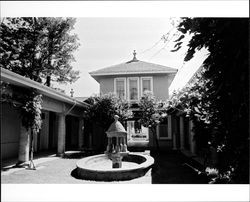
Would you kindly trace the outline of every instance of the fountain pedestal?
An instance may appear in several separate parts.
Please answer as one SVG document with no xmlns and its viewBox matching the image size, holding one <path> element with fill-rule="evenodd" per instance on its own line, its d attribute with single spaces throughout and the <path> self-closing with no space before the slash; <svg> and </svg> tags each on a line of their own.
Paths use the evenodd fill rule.
<svg viewBox="0 0 250 202">
<path fill-rule="evenodd" d="M 121 153 L 116 153 L 112 155 L 111 156 L 112 164 L 112 168 L 121 168 L 122 166 L 122 159 L 123 157 L 119 154 Z"/>
<path fill-rule="evenodd" d="M 122 158 L 127 155 L 128 155 L 127 144 L 127 133 L 123 126 L 122 125 L 118 120 L 119 117 L 116 114 L 114 118 L 116 120 L 111 124 L 109 128 L 106 132 L 108 140 L 108 144 L 105 153 L 108 158 L 112 160 L 112 168 L 121 168 L 122 166 Z"/>
</svg>

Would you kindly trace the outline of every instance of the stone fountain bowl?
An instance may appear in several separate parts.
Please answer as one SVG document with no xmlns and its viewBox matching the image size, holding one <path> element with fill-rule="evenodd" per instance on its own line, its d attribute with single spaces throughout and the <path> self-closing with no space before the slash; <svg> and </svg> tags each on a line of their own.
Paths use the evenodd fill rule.
<svg viewBox="0 0 250 202">
<path fill-rule="evenodd" d="M 77 169 L 77 174 L 78 178 L 87 180 L 102 181 L 114 181 L 129 180 L 140 177 L 144 176 L 154 163 L 154 159 L 151 156 L 142 154 L 130 153 L 122 158 L 122 168 L 112 168 L 112 161 L 104 154 L 87 157 L 80 160 L 76 163 Z"/>
</svg>

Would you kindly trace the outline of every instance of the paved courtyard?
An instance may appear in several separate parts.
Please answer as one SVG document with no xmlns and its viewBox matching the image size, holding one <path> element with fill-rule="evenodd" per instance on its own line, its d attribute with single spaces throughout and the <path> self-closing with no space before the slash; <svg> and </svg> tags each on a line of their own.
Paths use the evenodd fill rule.
<svg viewBox="0 0 250 202">
<path fill-rule="evenodd" d="M 207 180 L 203 176 L 199 175 L 193 170 L 189 167 L 184 164 L 186 163 L 191 164 L 190 159 L 185 157 L 183 154 L 176 152 L 165 153 L 154 153 L 150 154 L 155 158 L 155 163 L 153 167 L 147 172 L 145 176 L 135 179 L 127 181 L 104 182 L 86 181 L 88 180 L 77 179 L 75 174 L 76 162 L 83 156 L 75 155 L 71 155 L 66 158 L 60 158 L 53 155 L 46 155 L 36 159 L 35 162 L 37 170 L 30 170 L 26 168 L 20 168 L 10 167 L 12 165 L 6 166 L 7 162 L 3 162 L 3 167 L 1 173 L 2 183 L 5 184 L 10 183 L 17 184 L 21 183 L 26 184 L 74 184 L 81 183 L 79 184 L 94 183 L 103 183 L 142 184 L 206 184 Z"/>
</svg>

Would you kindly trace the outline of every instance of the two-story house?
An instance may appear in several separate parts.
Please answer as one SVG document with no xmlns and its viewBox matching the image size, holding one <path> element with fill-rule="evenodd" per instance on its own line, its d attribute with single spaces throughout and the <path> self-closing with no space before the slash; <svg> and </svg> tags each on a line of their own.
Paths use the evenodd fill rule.
<svg viewBox="0 0 250 202">
<path fill-rule="evenodd" d="M 136 57 L 136 52 L 134 51 L 133 55 L 133 59 L 127 62 L 111 66 L 94 71 L 90 72 L 90 74 L 100 85 L 100 94 L 106 94 L 111 92 L 115 93 L 119 97 L 125 99 L 131 102 L 132 106 L 131 110 L 135 113 L 138 109 L 136 105 L 145 91 L 151 91 L 156 98 L 161 100 L 165 100 L 169 98 L 169 91 L 168 89 L 176 74 L 177 69 L 172 68 L 160 65 L 138 60 Z M 139 117 L 136 117 L 132 120 L 127 120 L 128 144 L 132 146 L 134 143 L 145 145 L 145 144 L 151 147 L 155 144 L 149 132 L 148 128 L 145 128 L 140 124 Z M 171 120 L 169 116 L 167 123 L 161 124 L 158 128 L 157 133 L 160 145 L 160 146 L 165 147 L 172 148 Z"/>
</svg>

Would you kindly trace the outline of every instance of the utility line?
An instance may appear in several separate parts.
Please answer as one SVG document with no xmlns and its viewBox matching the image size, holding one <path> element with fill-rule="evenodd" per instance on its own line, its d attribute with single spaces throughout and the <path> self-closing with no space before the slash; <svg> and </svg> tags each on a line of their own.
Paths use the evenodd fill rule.
<svg viewBox="0 0 250 202">
<path fill-rule="evenodd" d="M 163 34 L 161 38 L 152 46 L 151 47 L 140 52 L 139 53 L 139 54 L 143 54 L 151 50 L 157 46 L 162 40 L 165 45 L 152 56 L 151 57 L 149 60 L 151 60 L 156 56 L 163 50 L 164 50 L 171 40 L 176 36 L 178 32 L 176 29 L 174 33 L 173 34 L 173 30 L 176 28 L 173 23 L 172 26 L 172 28 L 165 34 Z"/>
<path fill-rule="evenodd" d="M 139 54 L 144 54 L 144 53 L 149 51 L 159 44 L 163 39 L 162 37 L 161 39 L 157 41 L 154 45 L 147 49 L 146 49 Z"/>
<path fill-rule="evenodd" d="M 165 36 L 164 38 L 165 34 L 162 38 L 160 39 L 166 41 L 164 42 L 165 44 L 162 48 L 155 53 L 150 59 L 151 60 L 163 50 L 166 48 L 166 47 L 176 35 L 177 32 L 174 33 L 171 37 L 172 38 L 169 38 L 170 32 L 173 30 L 171 29 L 169 33 L 166 34 L 167 35 L 167 39 Z"/>
</svg>

